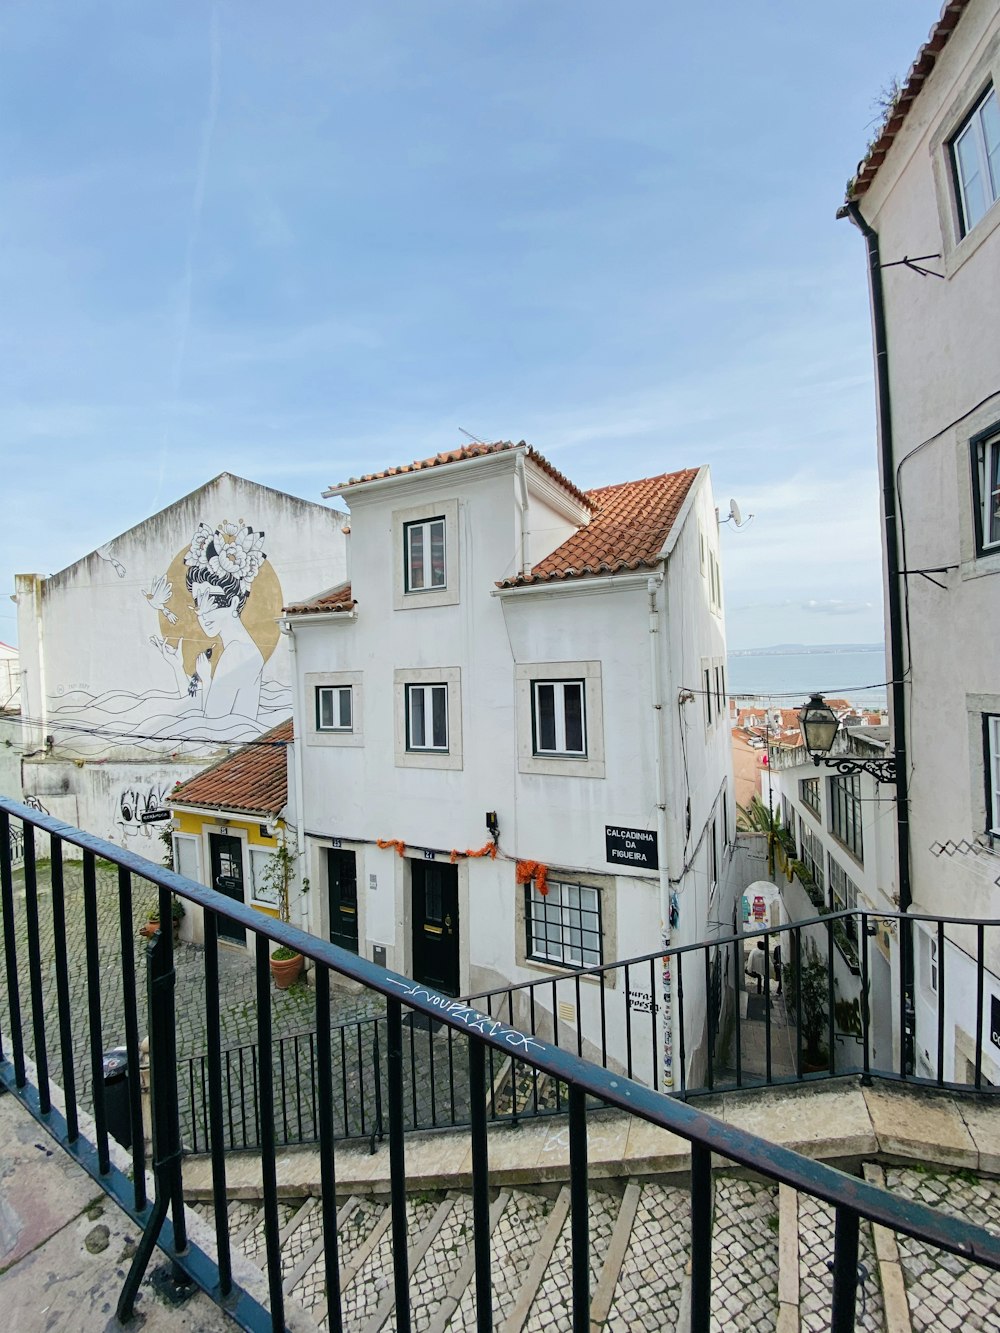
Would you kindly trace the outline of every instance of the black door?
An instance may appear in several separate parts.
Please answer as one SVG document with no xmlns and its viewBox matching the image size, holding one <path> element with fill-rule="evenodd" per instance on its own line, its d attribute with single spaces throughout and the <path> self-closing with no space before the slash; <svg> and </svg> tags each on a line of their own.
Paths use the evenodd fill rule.
<svg viewBox="0 0 1000 1333">
<path fill-rule="evenodd" d="M 244 882 L 242 844 L 238 837 L 213 833 L 209 835 L 211 856 L 212 887 L 241 904 L 244 902 Z M 219 915 L 218 922 L 218 934 L 220 938 L 245 943 L 246 937 L 245 927 Z"/>
<path fill-rule="evenodd" d="M 358 927 L 356 854 L 352 851 L 331 849 L 326 852 L 329 896 L 329 930 L 331 942 L 353 953 L 358 954 Z"/>
<path fill-rule="evenodd" d="M 459 990 L 459 944 L 458 877 L 457 867 L 449 864 L 411 860 L 413 947 L 414 979 L 447 995 L 457 995 Z"/>
</svg>

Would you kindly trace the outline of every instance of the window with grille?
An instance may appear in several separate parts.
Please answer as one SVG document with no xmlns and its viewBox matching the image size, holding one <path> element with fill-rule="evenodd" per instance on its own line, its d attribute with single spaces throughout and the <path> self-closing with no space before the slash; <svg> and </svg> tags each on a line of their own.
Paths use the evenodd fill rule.
<svg viewBox="0 0 1000 1333">
<path fill-rule="evenodd" d="M 590 886 L 567 882 L 549 880 L 544 895 L 532 883 L 525 886 L 526 902 L 527 952 L 529 957 L 568 966 L 596 966 L 602 963 L 601 891 Z"/>
<path fill-rule="evenodd" d="M 820 777 L 799 780 L 800 800 L 812 813 L 819 817 L 820 813 Z"/>
<path fill-rule="evenodd" d="M 859 862 L 863 862 L 862 805 L 860 790 L 861 779 L 859 774 L 837 775 L 829 779 L 829 831 Z"/>
</svg>

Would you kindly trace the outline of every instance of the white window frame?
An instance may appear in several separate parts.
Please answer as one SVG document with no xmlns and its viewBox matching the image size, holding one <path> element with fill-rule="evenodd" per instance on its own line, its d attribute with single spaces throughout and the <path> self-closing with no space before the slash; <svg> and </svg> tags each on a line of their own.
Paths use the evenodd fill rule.
<svg viewBox="0 0 1000 1333">
<path fill-rule="evenodd" d="M 406 683 L 405 690 L 407 748 L 409 752 L 423 752 L 447 753 L 449 748 L 448 709 L 448 687 L 446 682 L 430 682 L 426 683 Z M 438 737 L 438 721 L 443 722 L 442 735 Z"/>
<path fill-rule="evenodd" d="M 364 713 L 363 672 L 307 672 L 304 676 L 304 741 L 307 746 L 359 747 L 364 745 Z M 351 692 L 351 708 L 352 722 L 350 728 L 322 728 L 318 726 L 318 690 L 326 688 L 337 689 L 349 688 Z"/>
<path fill-rule="evenodd" d="M 1000 715 L 984 714 L 985 734 L 986 786 L 987 810 L 987 831 L 993 839 L 1000 840 Z"/>
<path fill-rule="evenodd" d="M 403 528 L 404 556 L 404 584 L 406 594 L 432 592 L 447 588 L 447 527 L 445 515 L 438 515 L 426 519 L 407 522 Z M 436 530 L 439 530 L 442 556 L 442 563 L 439 580 L 435 579 L 435 571 L 432 558 Z M 421 582 L 417 582 L 414 575 L 414 536 L 420 533 L 421 569 Z M 429 571 L 430 583 L 425 579 Z"/>
<path fill-rule="evenodd" d="M 314 687 L 314 695 L 317 732 L 349 732 L 353 730 L 353 691 L 351 685 L 321 685 Z M 328 724 L 323 721 L 323 698 L 330 695 L 331 705 L 331 714 L 337 716 L 339 720 Z M 345 698 L 347 705 L 347 722 L 343 720 Z"/>
<path fill-rule="evenodd" d="M 457 499 L 430 498 L 426 503 L 410 508 L 394 511 L 392 515 L 393 547 L 393 604 L 397 611 L 458 604 L 460 575 L 459 527 L 459 503 Z M 440 586 L 410 588 L 409 569 L 409 534 L 420 526 L 429 537 L 429 525 L 438 521 L 443 522 L 445 583 Z"/>
<path fill-rule="evenodd" d="M 1000 109 L 995 86 L 991 85 L 983 94 L 950 141 L 951 160 L 959 209 L 960 231 L 962 237 L 968 235 L 987 215 L 1000 197 L 1000 140 L 994 148 L 991 162 L 986 139 L 984 111 L 990 106 L 993 115 L 1000 119 Z M 968 188 L 971 177 L 967 176 L 962 161 L 960 146 L 971 148 L 976 160 L 976 175 L 982 182 L 984 207 L 975 217 L 971 216 Z"/>
<path fill-rule="evenodd" d="M 201 852 L 201 838 L 197 835 L 174 832 L 173 837 L 173 859 L 176 872 L 199 883 L 204 883 L 202 868 L 203 864 Z M 181 865 L 184 858 L 181 848 L 186 848 L 188 853 L 193 852 L 194 856 L 194 874 Z"/>
<path fill-rule="evenodd" d="M 403 668 L 394 670 L 394 727 L 395 763 L 397 767 L 452 769 L 463 769 L 462 736 L 461 671 L 458 667 L 443 668 Z M 409 691 L 414 687 L 424 690 L 435 687 L 445 688 L 446 710 L 447 748 L 433 747 L 412 748 L 410 744 Z"/>
<path fill-rule="evenodd" d="M 577 661 L 573 662 L 545 662 L 518 664 L 515 668 L 515 701 L 519 772 L 526 774 L 595 778 L 602 779 L 606 776 L 602 692 L 602 667 L 600 661 Z M 586 754 L 536 752 L 534 727 L 535 709 L 535 683 L 582 682 Z"/>
<path fill-rule="evenodd" d="M 281 907 L 280 892 L 275 884 L 266 884 L 264 880 L 265 872 L 277 853 L 277 848 L 260 847 L 248 843 L 246 860 L 248 872 L 248 885 L 250 902 L 252 906 L 280 913 Z"/>
<path fill-rule="evenodd" d="M 1000 550 L 1000 430 L 978 436 L 973 442 L 974 455 L 973 466 L 977 472 L 979 516 L 978 514 L 977 554 L 991 554 Z"/>
<path fill-rule="evenodd" d="M 603 964 L 603 931 L 601 891 L 594 886 L 573 881 L 548 879 L 546 894 L 540 894 L 534 884 L 525 885 L 526 920 L 528 927 L 527 957 L 533 961 L 567 968 L 598 967 Z M 553 927 L 559 939 L 552 939 Z"/>
<path fill-rule="evenodd" d="M 574 759 L 587 758 L 586 682 L 583 678 L 573 679 L 563 680 L 532 679 L 532 695 L 533 754 L 537 757 L 558 757 Z M 566 693 L 568 686 L 579 692 L 580 710 L 581 748 L 570 748 L 567 739 L 567 716 Z M 539 689 L 551 689 L 553 693 L 554 744 L 552 748 L 543 748 L 540 737 L 541 727 Z"/>
</svg>

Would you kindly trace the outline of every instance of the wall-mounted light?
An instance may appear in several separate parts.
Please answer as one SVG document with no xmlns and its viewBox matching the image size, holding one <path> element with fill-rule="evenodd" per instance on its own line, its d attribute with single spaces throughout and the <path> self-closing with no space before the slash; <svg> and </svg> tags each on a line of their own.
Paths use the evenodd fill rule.
<svg viewBox="0 0 1000 1333">
<path fill-rule="evenodd" d="M 863 772 L 872 776 L 879 782 L 896 783 L 896 763 L 894 754 L 881 759 L 868 759 L 828 757 L 840 725 L 836 715 L 819 693 L 813 693 L 798 715 L 800 728 L 806 750 L 816 766 L 824 765 L 846 775 Z"/>
<path fill-rule="evenodd" d="M 488 831 L 493 839 L 494 843 L 498 842 L 499 834 L 499 825 L 497 811 L 488 811 L 486 814 L 486 826 Z"/>
</svg>

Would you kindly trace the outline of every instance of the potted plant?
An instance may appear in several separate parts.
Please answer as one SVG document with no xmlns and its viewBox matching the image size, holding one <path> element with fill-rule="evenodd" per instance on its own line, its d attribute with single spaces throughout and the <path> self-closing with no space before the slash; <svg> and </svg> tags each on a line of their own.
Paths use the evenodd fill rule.
<svg viewBox="0 0 1000 1333">
<path fill-rule="evenodd" d="M 183 904 L 180 899 L 173 897 L 171 903 L 171 914 L 173 938 L 176 943 L 179 935 L 180 922 L 186 913 Z M 160 924 L 159 907 L 152 907 L 149 912 L 146 924 L 139 929 L 139 934 L 150 939 L 158 931 Z"/>
<path fill-rule="evenodd" d="M 264 884 L 275 892 L 278 902 L 280 920 L 285 923 L 290 921 L 289 890 L 293 878 L 296 852 L 295 843 L 282 840 L 266 866 L 262 876 Z M 304 959 L 302 954 L 288 946 L 280 945 L 271 953 L 270 966 L 275 986 L 279 989 L 286 989 L 296 982 L 303 971 Z"/>
<path fill-rule="evenodd" d="M 801 1014 L 801 1073 L 826 1070 L 829 1064 L 829 1055 L 824 1039 L 827 1033 L 829 1012 L 829 985 L 827 965 L 815 944 L 807 940 L 803 948 L 792 950 L 796 956 L 784 967 L 784 984 L 787 1010 L 790 1015 Z"/>
</svg>

